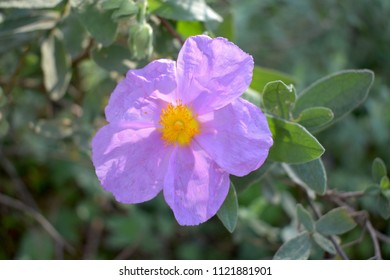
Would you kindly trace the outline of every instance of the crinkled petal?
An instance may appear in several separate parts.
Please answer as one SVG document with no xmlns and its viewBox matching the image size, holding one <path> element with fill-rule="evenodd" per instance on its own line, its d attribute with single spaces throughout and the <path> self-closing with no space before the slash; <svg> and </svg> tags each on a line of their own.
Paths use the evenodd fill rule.
<svg viewBox="0 0 390 280">
<path fill-rule="evenodd" d="M 180 225 L 197 225 L 209 219 L 216 214 L 226 197 L 229 189 L 229 175 L 216 165 L 204 151 L 195 144 L 188 147 L 181 147 L 174 150 L 171 156 L 164 184 L 164 196 L 166 201 L 173 211 L 176 219 Z"/>
<path fill-rule="evenodd" d="M 163 187 L 164 175 L 166 171 L 169 160 L 169 149 L 165 147 L 159 132 L 152 128 L 147 128 L 135 130 L 116 126 L 113 124 L 108 124 L 99 130 L 93 139 L 92 144 L 92 158 L 96 173 L 104 189 L 112 193 L 115 197 L 117 201 L 124 203 L 137 203 L 149 200 L 153 198 L 160 192 Z"/>
<path fill-rule="evenodd" d="M 222 169 L 231 174 L 238 176 L 243 176 L 260 167 L 264 162 L 268 155 L 269 150 L 273 143 L 272 135 L 269 129 L 266 117 L 259 108 L 242 98 L 238 98 L 228 105 L 221 109 L 209 114 L 199 117 L 202 132 L 194 139 L 210 156 Z"/>
<path fill-rule="evenodd" d="M 166 106 L 166 102 L 170 102 L 176 87 L 176 64 L 173 60 L 161 59 L 152 62 L 142 69 L 136 70 L 129 70 L 125 78 L 119 82 L 117 86 L 114 90 L 105 109 L 106 118 L 108 122 L 129 121 L 131 122 L 144 123 L 144 127 L 150 127 L 158 123 L 162 107 Z"/>
<path fill-rule="evenodd" d="M 191 104 L 198 114 L 202 114 L 223 107 L 242 94 L 247 89 L 251 82 L 253 69 L 254 65 L 253 58 L 238 47 L 224 38 L 218 38 L 212 39 L 206 35 L 201 35 L 188 38 L 180 51 L 177 62 L 177 75 L 178 85 L 177 96 L 186 104 Z"/>
</svg>

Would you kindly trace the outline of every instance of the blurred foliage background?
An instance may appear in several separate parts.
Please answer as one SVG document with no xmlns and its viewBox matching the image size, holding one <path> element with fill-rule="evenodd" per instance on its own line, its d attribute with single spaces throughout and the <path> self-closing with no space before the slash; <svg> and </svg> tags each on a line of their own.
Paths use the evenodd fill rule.
<svg viewBox="0 0 390 280">
<path fill-rule="evenodd" d="M 150 0 L 146 19 L 152 28 L 153 50 L 149 57 L 149 38 L 143 39 L 137 33 L 137 7 L 124 5 L 121 1 L 37 1 L 0 1 L 0 255 L 2 259 L 270 259 L 285 240 L 297 230 L 295 204 L 306 204 L 304 195 L 277 164 L 260 180 L 243 189 L 238 179 L 239 220 L 236 230 L 231 235 L 216 217 L 197 227 L 179 227 L 161 194 L 154 200 L 138 205 L 117 204 L 110 194 L 103 191 L 96 177 L 90 158 L 90 141 L 97 129 L 105 124 L 103 109 L 112 90 L 128 69 L 141 67 L 153 59 L 164 57 L 175 59 L 185 37 L 205 33 L 228 38 L 254 57 L 256 65 L 285 72 L 295 80 L 298 91 L 323 76 L 342 69 L 368 68 L 376 73 L 375 83 L 366 102 L 333 127 L 315 135 L 327 150 L 323 158 L 328 175 L 328 189 L 347 191 L 361 191 L 371 184 L 371 164 L 377 156 L 390 166 L 390 26 L 388 22 L 390 2 L 386 0 L 311 1 L 307 0 L 249 0 L 171 1 Z M 358 245 L 344 248 L 351 259 L 368 259 L 375 253 L 371 241 L 362 228 L 356 228 L 341 237 L 346 242 L 358 240 Z M 374 212 L 369 218 L 384 240 L 390 234 L 390 223 Z M 321 259 L 328 255 L 318 248 L 312 251 L 310 258 Z M 381 249 L 384 258 L 390 259 L 390 247 L 385 241 Z M 320 205 L 323 210 L 331 209 L 331 202 L 324 199 Z M 364 201 L 356 201 L 357 208 L 364 207 Z"/>
</svg>

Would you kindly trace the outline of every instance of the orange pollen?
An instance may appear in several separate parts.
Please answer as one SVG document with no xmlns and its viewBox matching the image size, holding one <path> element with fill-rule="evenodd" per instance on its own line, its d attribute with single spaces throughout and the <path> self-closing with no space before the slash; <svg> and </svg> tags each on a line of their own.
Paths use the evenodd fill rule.
<svg viewBox="0 0 390 280">
<path fill-rule="evenodd" d="M 189 144 L 194 136 L 200 134 L 199 128 L 199 124 L 196 117 L 188 106 L 183 104 L 179 101 L 177 105 L 169 104 L 167 108 L 162 110 L 159 123 L 163 127 L 159 129 L 162 133 L 162 139 L 168 144 L 178 145 L 184 146 Z"/>
</svg>

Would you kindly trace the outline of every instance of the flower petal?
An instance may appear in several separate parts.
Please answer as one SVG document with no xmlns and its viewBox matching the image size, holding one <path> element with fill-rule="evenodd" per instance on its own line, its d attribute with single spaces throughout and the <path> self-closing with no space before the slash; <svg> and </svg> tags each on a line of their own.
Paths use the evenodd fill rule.
<svg viewBox="0 0 390 280">
<path fill-rule="evenodd" d="M 178 97 L 186 104 L 191 104 L 196 110 L 199 115 L 223 107 L 242 94 L 248 87 L 252 78 L 252 73 L 254 65 L 253 58 L 238 47 L 232 43 L 223 38 L 212 39 L 206 35 L 201 35 L 188 38 L 180 51 L 177 62 L 178 91 L 177 92 Z"/>
<path fill-rule="evenodd" d="M 117 201 L 124 203 L 137 203 L 149 200 L 156 196 L 161 190 L 163 186 L 164 175 L 166 171 L 170 153 L 168 148 L 164 146 L 160 133 L 152 128 L 147 128 L 136 130 L 123 128 L 112 124 L 108 124 L 99 130 L 92 141 L 92 158 L 96 173 L 104 189 L 113 193 Z"/>
<path fill-rule="evenodd" d="M 152 62 L 142 69 L 136 70 L 129 70 L 125 78 L 119 82 L 117 86 L 114 90 L 105 109 L 106 118 L 108 122 L 127 121 L 132 121 L 140 123 L 145 123 L 145 127 L 149 127 L 158 122 L 162 107 L 165 106 L 165 102 L 171 102 L 171 98 L 175 97 L 171 93 L 175 91 L 176 87 L 176 65 L 174 61 L 165 59 L 160 59 Z"/>
<path fill-rule="evenodd" d="M 182 225 L 197 225 L 207 220 L 216 214 L 226 197 L 229 189 L 229 175 L 220 169 L 209 157 L 202 149 L 195 144 L 188 147 L 179 147 L 174 150 L 171 156 L 164 184 L 164 196 L 166 201 L 173 211 L 177 221 Z"/>
<path fill-rule="evenodd" d="M 273 143 L 272 136 L 265 116 L 258 107 L 241 98 L 238 98 L 230 104 L 221 109 L 198 118 L 201 123 L 201 133 L 194 139 L 210 156 L 222 169 L 231 174 L 238 176 L 243 176 L 260 167 L 264 162 L 268 155 L 269 150 Z"/>
</svg>

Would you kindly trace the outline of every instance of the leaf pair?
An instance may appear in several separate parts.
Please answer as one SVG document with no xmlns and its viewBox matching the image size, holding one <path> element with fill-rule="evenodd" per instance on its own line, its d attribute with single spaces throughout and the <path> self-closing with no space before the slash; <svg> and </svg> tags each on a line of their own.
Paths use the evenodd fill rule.
<svg viewBox="0 0 390 280">
<path fill-rule="evenodd" d="M 269 158 L 274 161 L 295 164 L 305 163 L 318 158 L 322 155 L 325 150 L 317 140 L 310 132 L 316 132 L 329 126 L 340 119 L 364 101 L 373 82 L 374 76 L 373 72 L 368 70 L 348 70 L 331 75 L 320 80 L 311 85 L 298 96 L 296 95 L 295 90 L 291 85 L 288 86 L 281 81 L 277 81 L 269 83 L 265 86 L 262 96 L 264 109 L 268 114 L 268 120 L 270 128 L 273 134 L 274 144 L 270 151 Z"/>
<path fill-rule="evenodd" d="M 297 206 L 297 212 L 298 220 L 302 223 L 306 230 L 300 234 L 284 243 L 275 254 L 274 259 L 291 260 L 299 260 L 308 259 L 312 248 L 312 244 L 315 243 L 325 251 L 333 255 L 337 253 L 334 244 L 325 236 L 338 235 L 348 232 L 356 226 L 355 221 L 351 218 L 347 210 L 341 207 L 333 209 L 321 217 L 315 223 L 310 213 L 299 204 Z"/>
<path fill-rule="evenodd" d="M 386 220 L 390 218 L 390 185 L 389 178 L 387 174 L 387 168 L 383 160 L 377 157 L 372 164 L 372 177 L 375 182 L 375 184 L 366 189 L 362 200 L 368 203 L 369 210 L 374 213 L 379 215 Z"/>
<path fill-rule="evenodd" d="M 315 132 L 325 128 L 339 120 L 358 106 L 365 100 L 367 96 L 374 79 L 374 75 L 372 71 L 368 70 L 345 70 L 325 77 L 317 81 L 307 88 L 297 97 L 295 90 L 291 84 L 285 84 L 282 80 L 267 83 L 262 92 L 263 103 L 265 111 L 274 116 L 287 120 L 297 121 L 311 131 Z"/>
</svg>

